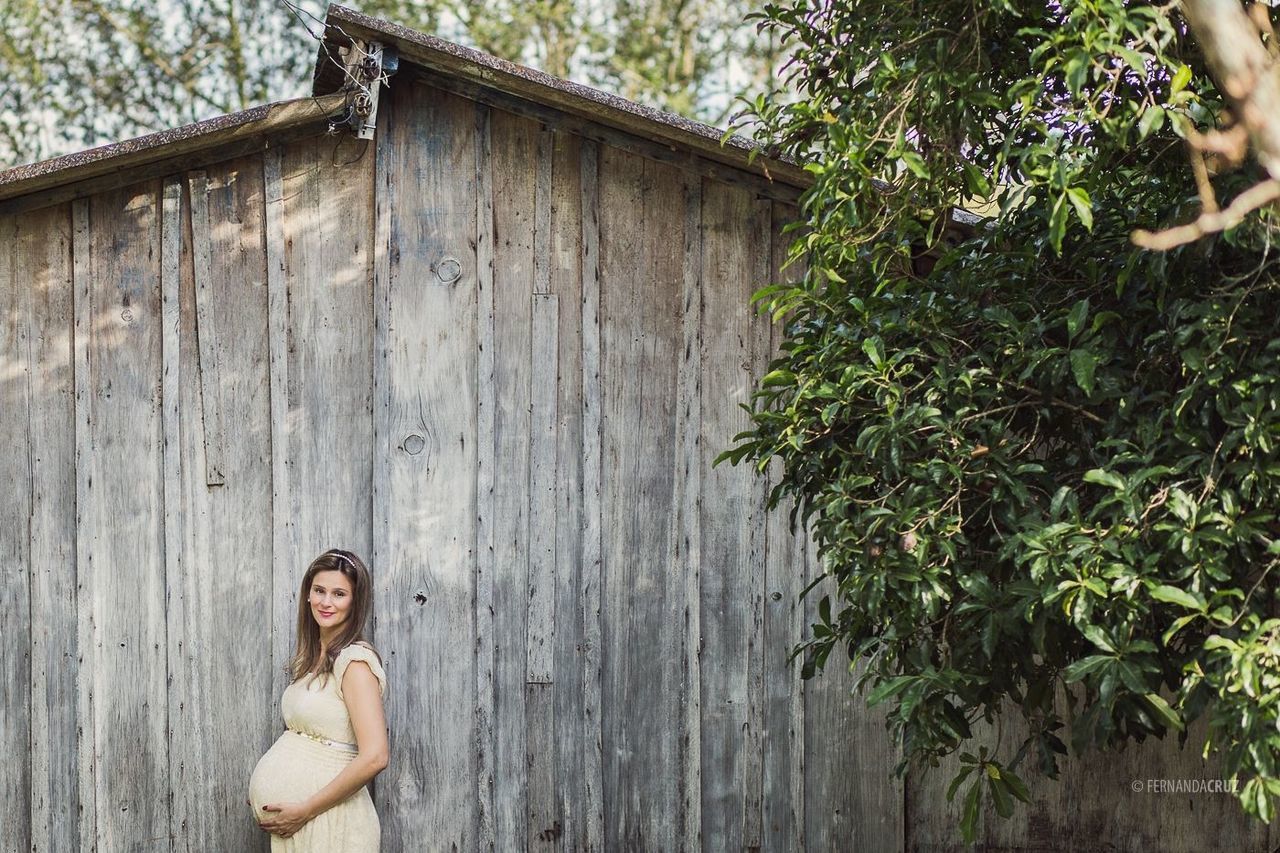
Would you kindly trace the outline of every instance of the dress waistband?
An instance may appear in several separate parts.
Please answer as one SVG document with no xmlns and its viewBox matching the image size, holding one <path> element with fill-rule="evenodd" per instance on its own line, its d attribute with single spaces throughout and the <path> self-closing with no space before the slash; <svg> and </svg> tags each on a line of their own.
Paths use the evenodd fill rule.
<svg viewBox="0 0 1280 853">
<path fill-rule="evenodd" d="M 299 735 L 337 749 L 354 753 L 358 753 L 358 745 L 325 738 L 309 733 L 286 727 L 285 731 Z"/>
</svg>

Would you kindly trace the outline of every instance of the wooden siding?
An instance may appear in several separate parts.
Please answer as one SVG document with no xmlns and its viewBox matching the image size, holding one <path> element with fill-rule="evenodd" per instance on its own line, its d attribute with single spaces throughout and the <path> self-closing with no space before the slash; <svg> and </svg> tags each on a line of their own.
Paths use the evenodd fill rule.
<svg viewBox="0 0 1280 853">
<path fill-rule="evenodd" d="M 298 579 L 315 553 L 336 545 L 368 555 L 377 587 L 371 636 L 387 663 L 391 764 L 373 785 L 386 850 L 960 850 L 955 805 L 944 803 L 945 772 L 892 779 L 896 757 L 879 714 L 846 696 L 851 679 L 836 656 L 823 676 L 803 684 L 787 657 L 829 584 L 798 606 L 795 597 L 820 572 L 811 543 L 789 533 L 786 508 L 765 512 L 766 478 L 712 461 L 746 423 L 741 404 L 781 339 L 747 302 L 754 289 L 781 276 L 792 192 L 771 197 L 757 180 L 723 180 L 725 165 L 701 172 L 698 158 L 647 157 L 654 143 L 588 136 L 534 108 L 511 111 L 404 77 L 383 101 L 375 143 L 295 138 L 258 152 L 0 216 L 0 425 L 8 438 L 0 547 L 5 642 L 0 644 L 0 731 L 11 752 L 0 773 L 0 850 L 267 850 L 244 805 L 249 772 L 282 728 L 278 701 L 294 639 Z M 1134 793 L 1132 779 L 1213 777 L 1194 756 L 1154 743 L 1119 758 L 1071 761 L 1064 783 L 1031 781 L 1038 807 L 983 824 L 986 850 L 1266 850 L 1277 840 L 1243 820 L 1232 797 Z"/>
</svg>

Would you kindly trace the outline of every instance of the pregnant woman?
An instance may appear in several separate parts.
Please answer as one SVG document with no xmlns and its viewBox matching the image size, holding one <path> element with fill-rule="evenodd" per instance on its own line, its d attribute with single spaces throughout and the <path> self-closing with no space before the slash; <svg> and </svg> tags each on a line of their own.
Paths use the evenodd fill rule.
<svg viewBox="0 0 1280 853">
<path fill-rule="evenodd" d="M 380 822 L 366 785 L 388 764 L 388 746 L 383 704 L 387 679 L 379 655 L 361 637 L 373 604 L 369 571 L 357 554 L 332 548 L 314 560 L 304 575 L 299 600 L 295 654 L 289 667 L 292 682 L 282 693 L 282 712 L 287 729 L 257 764 L 249 781 L 249 803 L 261 828 L 271 834 L 271 853 L 377 853 L 380 843 Z"/>
</svg>

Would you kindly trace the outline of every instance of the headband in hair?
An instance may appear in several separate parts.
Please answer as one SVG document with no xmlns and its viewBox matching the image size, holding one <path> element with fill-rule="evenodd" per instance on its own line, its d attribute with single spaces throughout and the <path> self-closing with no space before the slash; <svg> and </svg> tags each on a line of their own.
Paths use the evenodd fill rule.
<svg viewBox="0 0 1280 853">
<path fill-rule="evenodd" d="M 339 552 L 335 551 L 329 551 L 330 555 L 346 561 L 350 565 L 353 570 L 356 570 L 356 567 L 354 563 L 350 558 Z"/>
</svg>

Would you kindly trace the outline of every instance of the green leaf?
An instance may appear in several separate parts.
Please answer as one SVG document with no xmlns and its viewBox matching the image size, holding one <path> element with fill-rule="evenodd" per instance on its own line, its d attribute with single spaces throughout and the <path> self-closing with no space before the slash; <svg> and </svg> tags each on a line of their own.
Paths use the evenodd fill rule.
<svg viewBox="0 0 1280 853">
<path fill-rule="evenodd" d="M 1064 668 L 1062 675 L 1065 683 L 1073 683 L 1080 680 L 1089 674 L 1099 670 L 1115 661 L 1115 657 L 1104 655 L 1090 655 Z"/>
<path fill-rule="evenodd" d="M 1093 225 L 1092 205 L 1088 194 L 1084 189 L 1077 187 L 1072 187 L 1067 190 L 1067 197 L 1075 209 L 1079 218 L 1086 229 L 1092 231 Z"/>
<path fill-rule="evenodd" d="M 1184 726 L 1181 718 L 1177 713 L 1162 697 L 1155 693 L 1148 693 L 1143 696 L 1166 726 L 1175 730 L 1181 730 Z"/>
<path fill-rule="evenodd" d="M 1067 84 L 1072 94 L 1078 96 L 1083 88 L 1090 65 L 1090 56 L 1083 50 L 1076 50 L 1068 59 L 1064 67 Z"/>
<path fill-rule="evenodd" d="M 974 765 L 970 765 L 965 767 L 954 777 L 949 786 L 947 791 L 946 798 L 948 802 L 952 801 L 956 792 L 965 779 L 976 769 Z"/>
<path fill-rule="evenodd" d="M 910 150 L 901 152 L 900 158 L 910 172 L 918 178 L 926 181 L 929 177 L 929 172 L 922 157 L 916 152 Z"/>
<path fill-rule="evenodd" d="M 1171 79 L 1170 88 L 1171 93 L 1175 94 L 1183 90 L 1191 80 L 1192 72 L 1189 66 L 1182 63 Z"/>
<path fill-rule="evenodd" d="M 1062 243 L 1066 231 L 1068 206 L 1065 201 L 1065 196 L 1060 196 L 1054 206 L 1049 221 L 1049 237 L 1051 245 L 1055 253 L 1061 255 Z"/>
<path fill-rule="evenodd" d="M 1138 122 L 1139 140 L 1144 139 L 1153 132 L 1157 131 L 1163 126 L 1165 119 L 1165 109 L 1155 106 L 1149 106 L 1142 114 Z"/>
<path fill-rule="evenodd" d="M 872 362 L 875 367 L 882 368 L 884 364 L 884 357 L 882 345 L 878 337 L 863 339 L 862 346 L 862 350 Z"/>
<path fill-rule="evenodd" d="M 867 707 L 872 707 L 898 694 L 913 682 L 919 680 L 917 676 L 906 675 L 893 678 L 880 684 L 867 695 L 866 702 Z"/>
<path fill-rule="evenodd" d="M 1099 359 L 1097 354 L 1089 350 L 1075 349 L 1070 352 L 1070 361 L 1074 378 L 1080 389 L 1087 395 L 1091 395 L 1093 391 L 1095 372 Z"/>
<path fill-rule="evenodd" d="M 1083 475 L 1084 482 L 1108 486 L 1118 491 L 1123 490 L 1126 486 L 1125 480 L 1119 475 L 1115 473 L 1101 469 L 1091 469 Z"/>
<path fill-rule="evenodd" d="M 981 776 L 973 782 L 968 791 L 965 802 L 960 825 L 963 841 L 969 845 L 976 840 L 977 823 L 980 811 L 979 811 L 982 778 Z"/>
<path fill-rule="evenodd" d="M 1014 797 L 1025 803 L 1031 803 L 1030 794 L 1023 780 L 1006 767 L 1002 773 L 1003 780 Z"/>
<path fill-rule="evenodd" d="M 991 186 L 983 172 L 975 165 L 967 161 L 963 161 L 962 166 L 965 177 L 967 190 L 970 195 L 976 198 L 985 199 L 991 194 Z"/>
<path fill-rule="evenodd" d="M 1009 818 L 1012 814 L 1012 803 L 1003 779 L 996 777 L 988 776 L 987 782 L 990 789 L 997 814 L 1003 818 Z"/>
<path fill-rule="evenodd" d="M 1115 645 L 1102 628 L 1096 625 L 1087 625 L 1082 630 L 1082 634 L 1096 646 L 1107 652 L 1114 654 L 1118 653 Z"/>
<path fill-rule="evenodd" d="M 1074 339 L 1080 329 L 1084 324 L 1087 317 L 1089 306 L 1089 300 L 1086 298 L 1076 302 L 1068 313 L 1067 322 L 1067 326 L 1069 339 Z"/>
<path fill-rule="evenodd" d="M 1149 591 L 1151 597 L 1158 601 L 1175 604 L 1193 610 L 1202 612 L 1206 610 L 1207 604 L 1200 596 L 1192 594 L 1179 588 L 1167 585 L 1159 585 Z"/>
</svg>

